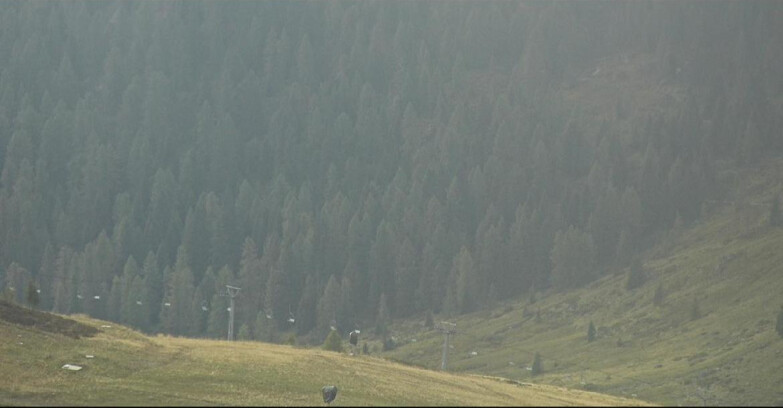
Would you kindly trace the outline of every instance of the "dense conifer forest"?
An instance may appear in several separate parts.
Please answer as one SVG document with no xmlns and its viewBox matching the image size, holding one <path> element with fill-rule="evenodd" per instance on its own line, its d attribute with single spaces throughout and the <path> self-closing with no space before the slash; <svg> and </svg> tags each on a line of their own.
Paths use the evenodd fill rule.
<svg viewBox="0 0 783 408">
<path fill-rule="evenodd" d="M 275 333 L 294 330 L 304 340 L 320 344 L 330 328 L 383 327 L 387 319 L 467 313 L 490 306 L 493 302 L 543 290 L 569 290 L 630 265 L 639 253 L 664 238 L 670 229 L 696 222 L 732 189 L 732 182 L 715 177 L 718 169 L 747 167 L 783 152 L 783 2 L 772 1 L 657 2 L 391 1 L 329 1 L 265 2 L 8 1 L 0 3 L 0 276 L 4 294 L 24 303 L 30 286 L 40 291 L 38 308 L 63 313 L 84 313 L 151 332 L 198 337 L 225 338 L 228 301 L 225 284 L 242 287 L 236 306 L 236 331 L 251 339 L 282 341 Z"/>
</svg>

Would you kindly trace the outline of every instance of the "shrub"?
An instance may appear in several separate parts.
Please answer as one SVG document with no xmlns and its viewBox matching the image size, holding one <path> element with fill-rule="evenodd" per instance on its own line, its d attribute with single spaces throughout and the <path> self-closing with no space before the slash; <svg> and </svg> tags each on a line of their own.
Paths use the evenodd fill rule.
<svg viewBox="0 0 783 408">
<path fill-rule="evenodd" d="M 385 338 L 383 342 L 383 351 L 387 351 L 394 350 L 396 347 L 396 342 L 391 338 Z"/>
<path fill-rule="evenodd" d="M 323 345 L 323 349 L 331 351 L 339 352 L 343 351 L 342 339 L 336 330 L 332 330 L 326 338 Z"/>
<path fill-rule="evenodd" d="M 251 335 L 249 326 L 246 324 L 242 324 L 238 334 L 238 340 L 243 341 L 247 341 L 252 339 L 252 335 Z"/>
</svg>

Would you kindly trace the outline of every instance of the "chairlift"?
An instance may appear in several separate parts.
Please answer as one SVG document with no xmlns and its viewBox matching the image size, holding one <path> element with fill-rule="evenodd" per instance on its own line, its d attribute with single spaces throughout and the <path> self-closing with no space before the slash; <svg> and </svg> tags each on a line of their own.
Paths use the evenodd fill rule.
<svg viewBox="0 0 783 408">
<path fill-rule="evenodd" d="M 287 321 L 292 324 L 296 323 L 295 322 L 295 317 L 293 313 L 291 311 L 290 304 L 289 306 L 289 317 Z"/>
<path fill-rule="evenodd" d="M 358 345 L 359 330 L 354 330 L 349 333 L 349 343 L 354 347 Z"/>
</svg>

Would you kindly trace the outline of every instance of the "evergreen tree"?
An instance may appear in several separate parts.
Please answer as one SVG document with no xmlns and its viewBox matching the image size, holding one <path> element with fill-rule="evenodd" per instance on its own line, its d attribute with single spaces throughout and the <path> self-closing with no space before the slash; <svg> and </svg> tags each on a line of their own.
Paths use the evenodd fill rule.
<svg viewBox="0 0 783 408">
<path fill-rule="evenodd" d="M 122 322 L 122 294 L 124 291 L 122 278 L 119 276 L 114 276 L 111 287 L 107 304 L 107 315 L 109 320 L 118 322 Z"/>
<path fill-rule="evenodd" d="M 275 340 L 276 325 L 273 319 L 267 317 L 266 313 L 263 311 L 259 311 L 256 317 L 255 324 L 254 336 L 255 340 L 266 342 L 274 342 Z"/>
<path fill-rule="evenodd" d="M 455 257 L 453 265 L 453 274 L 456 278 L 456 304 L 460 313 L 467 313 L 475 310 L 478 305 L 475 295 L 479 286 L 479 276 L 470 252 L 464 245 Z"/>
<path fill-rule="evenodd" d="M 577 228 L 570 226 L 565 232 L 561 231 L 556 234 L 551 254 L 552 266 L 552 275 L 553 285 L 559 289 L 568 289 L 582 286 L 590 282 L 597 276 L 594 269 L 595 249 L 592 238 Z"/>
<path fill-rule="evenodd" d="M 540 353 L 536 352 L 534 358 L 531 368 L 531 375 L 535 376 L 543 373 L 543 368 L 542 359 Z"/>
<path fill-rule="evenodd" d="M 326 350 L 338 352 L 342 352 L 343 350 L 342 340 L 337 330 L 331 330 L 327 336 L 325 340 L 323 345 L 323 349 Z"/>
<path fill-rule="evenodd" d="M 645 283 L 646 279 L 645 273 L 640 260 L 638 258 L 631 262 L 626 278 L 626 286 L 625 284 L 627 290 L 632 290 L 639 287 Z"/>
<path fill-rule="evenodd" d="M 148 314 L 146 321 L 149 323 L 145 329 L 151 331 L 155 331 L 159 323 L 159 317 L 163 301 L 163 297 L 165 285 L 163 274 L 159 267 L 156 255 L 150 250 L 145 258 L 142 270 L 144 277 L 144 294 L 141 300 Z"/>
<path fill-rule="evenodd" d="M 239 331 L 237 340 L 242 341 L 248 341 L 252 339 L 253 337 L 251 334 L 250 328 L 248 324 L 247 323 L 243 323 L 240 328 Z"/>
<path fill-rule="evenodd" d="M 220 339 L 225 339 L 227 335 L 228 309 L 228 301 L 226 296 L 222 296 L 219 294 L 214 294 L 211 300 L 207 324 L 207 336 L 211 338 Z"/>
<path fill-rule="evenodd" d="M 336 318 L 337 311 L 339 306 L 341 290 L 340 285 L 333 274 L 330 278 L 318 303 L 317 312 L 317 327 L 321 328 L 325 332 Z"/>
<path fill-rule="evenodd" d="M 384 338 L 385 339 L 388 333 L 387 330 L 387 326 L 389 318 L 389 313 L 385 294 L 381 294 L 379 302 L 378 310 L 378 314 L 375 320 L 376 322 L 376 334 Z"/>
<path fill-rule="evenodd" d="M 254 240 L 250 237 L 246 237 L 242 247 L 242 254 L 240 259 L 238 277 L 240 286 L 244 293 L 253 294 L 244 297 L 241 303 L 237 305 L 237 318 L 241 321 L 245 321 L 249 322 L 253 320 L 258 312 L 263 309 L 264 303 L 263 295 L 264 293 L 264 285 L 266 281 L 262 265 L 258 256 L 258 249 Z"/>
<path fill-rule="evenodd" d="M 26 290 L 31 279 L 30 275 L 26 268 L 15 262 L 12 262 L 5 271 L 5 288 L 13 294 L 13 301 L 19 304 L 24 304 L 26 292 Z"/>
<path fill-rule="evenodd" d="M 40 298 L 36 284 L 31 280 L 30 280 L 27 287 L 26 296 L 26 300 L 28 305 L 35 309 L 40 304 Z"/>
<path fill-rule="evenodd" d="M 591 342 L 595 340 L 596 333 L 596 329 L 592 321 L 590 321 L 587 333 L 587 338 L 588 342 Z"/>
<path fill-rule="evenodd" d="M 145 285 L 144 280 L 141 276 L 136 275 L 133 278 L 129 286 L 128 291 L 127 300 L 124 312 L 127 320 L 126 323 L 132 327 L 143 330 L 149 326 L 149 304 L 144 302 L 144 289 Z"/>
<path fill-rule="evenodd" d="M 131 325 L 131 320 L 140 321 L 137 315 L 135 318 L 131 317 L 139 311 L 136 301 L 143 299 L 138 287 L 135 293 L 131 293 L 131 288 L 135 279 L 139 277 L 139 269 L 134 258 L 130 256 L 125 263 L 122 275 L 120 289 L 120 322 Z"/>
<path fill-rule="evenodd" d="M 195 289 L 193 275 L 189 266 L 186 260 L 187 255 L 185 247 L 180 246 L 177 257 L 177 261 L 168 281 L 166 289 L 165 303 L 161 313 L 161 320 L 162 328 L 169 334 L 182 336 L 193 335 L 196 327 L 196 315 L 193 309 L 192 300 Z"/>
</svg>

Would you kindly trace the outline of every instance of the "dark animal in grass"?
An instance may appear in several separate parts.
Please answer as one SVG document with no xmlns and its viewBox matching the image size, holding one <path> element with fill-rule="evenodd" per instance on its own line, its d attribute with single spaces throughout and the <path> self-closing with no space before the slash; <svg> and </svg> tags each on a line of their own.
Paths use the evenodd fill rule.
<svg viewBox="0 0 783 408">
<path fill-rule="evenodd" d="M 326 386 L 322 387 L 322 393 L 324 402 L 328 404 L 332 402 L 336 398 L 337 392 L 338 390 L 336 386 Z"/>
</svg>

